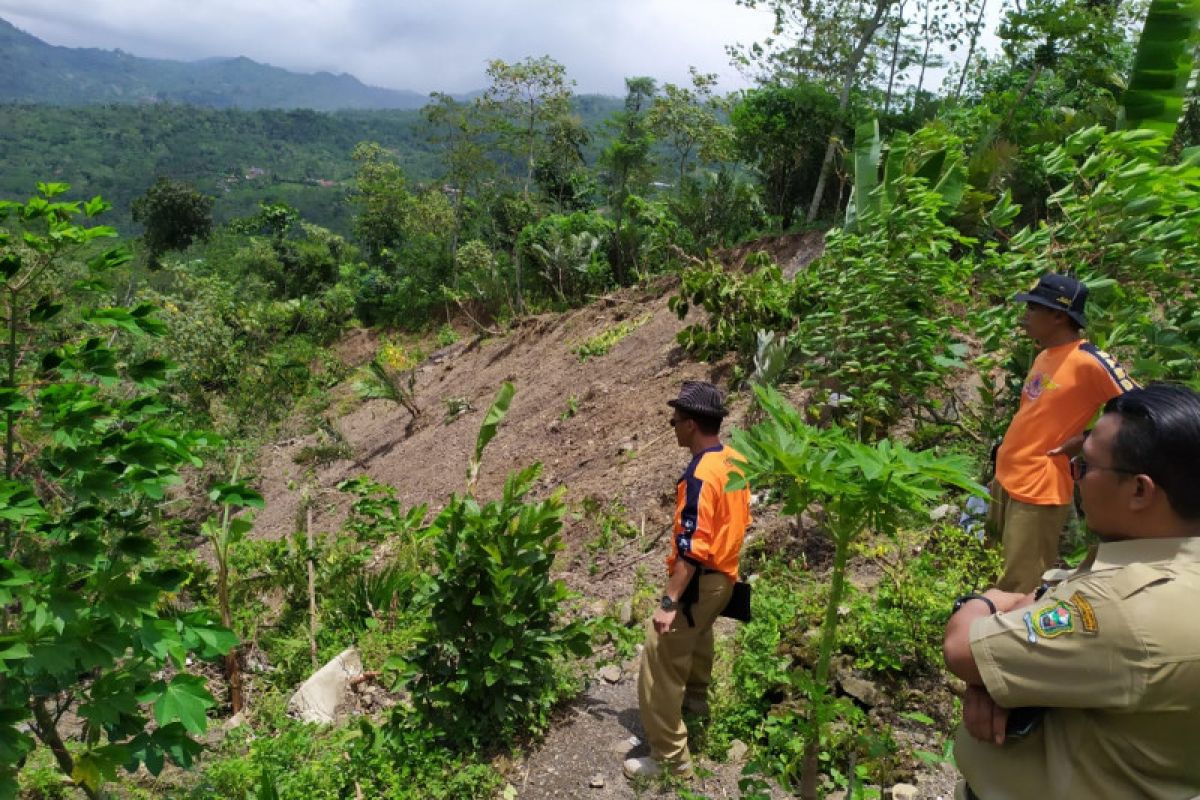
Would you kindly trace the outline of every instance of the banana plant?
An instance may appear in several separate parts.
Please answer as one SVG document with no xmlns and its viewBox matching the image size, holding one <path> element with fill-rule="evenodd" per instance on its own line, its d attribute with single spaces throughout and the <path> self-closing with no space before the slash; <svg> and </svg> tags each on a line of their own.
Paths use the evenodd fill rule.
<svg viewBox="0 0 1200 800">
<path fill-rule="evenodd" d="M 959 147 L 915 147 L 914 137 L 898 133 L 887 146 L 887 160 L 882 159 L 884 144 L 881 140 L 877 119 L 857 126 L 854 150 L 855 177 L 852 194 L 846 210 L 845 230 L 854 232 L 860 220 L 887 215 L 899 199 L 902 176 L 922 177 L 945 201 L 941 214 L 951 214 L 960 204 L 967 185 L 967 177 L 964 155 Z M 879 177 L 879 167 L 883 160 L 883 181 Z M 937 135 L 921 131 L 916 136 Z"/>
<path fill-rule="evenodd" d="M 1182 113 L 1195 67 L 1194 55 L 1200 29 L 1200 0 L 1151 0 L 1142 33 L 1139 39 L 1128 87 L 1122 96 L 1117 127 L 1125 129 L 1151 129 L 1162 133 L 1166 142 L 1173 136 Z"/>
</svg>

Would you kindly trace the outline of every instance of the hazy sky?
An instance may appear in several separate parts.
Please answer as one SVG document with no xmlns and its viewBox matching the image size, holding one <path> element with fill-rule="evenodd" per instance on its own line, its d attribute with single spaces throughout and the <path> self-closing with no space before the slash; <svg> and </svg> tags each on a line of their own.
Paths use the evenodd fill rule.
<svg viewBox="0 0 1200 800">
<path fill-rule="evenodd" d="M 239 55 L 295 71 L 349 72 L 368 84 L 397 89 L 462 92 L 486 87 L 485 64 L 491 57 L 512 61 L 547 54 L 565 65 L 580 91 L 623 95 L 625 76 L 650 75 L 663 82 L 685 83 L 689 65 L 720 74 L 725 91 L 747 85 L 729 64 L 724 45 L 761 40 L 770 30 L 771 17 L 736 5 L 734 0 L 387 0 L 37 0 L 0 0 L 0 17 L 52 44 L 74 47 L 119 48 L 135 55 L 185 60 Z"/>
</svg>

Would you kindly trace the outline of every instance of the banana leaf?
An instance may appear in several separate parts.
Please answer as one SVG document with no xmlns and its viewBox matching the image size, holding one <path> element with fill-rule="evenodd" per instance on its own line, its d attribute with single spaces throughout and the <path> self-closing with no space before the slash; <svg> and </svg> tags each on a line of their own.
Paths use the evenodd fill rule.
<svg viewBox="0 0 1200 800">
<path fill-rule="evenodd" d="M 872 197 L 872 193 L 878 185 L 878 169 L 880 161 L 882 144 L 880 139 L 878 120 L 874 119 L 860 124 L 855 129 L 854 160 L 855 173 L 853 191 L 846 210 L 845 229 L 853 230 L 859 217 L 867 216 L 878 211 L 878 200 Z"/>
<path fill-rule="evenodd" d="M 1194 52 L 1200 27 L 1200 0 L 1151 0 L 1142 33 L 1139 39 L 1130 80 L 1121 100 L 1122 105 L 1118 117 L 1118 127 L 1124 129 L 1149 129 L 1163 133 L 1168 140 L 1172 137 L 1181 116 L 1194 68 Z"/>
</svg>

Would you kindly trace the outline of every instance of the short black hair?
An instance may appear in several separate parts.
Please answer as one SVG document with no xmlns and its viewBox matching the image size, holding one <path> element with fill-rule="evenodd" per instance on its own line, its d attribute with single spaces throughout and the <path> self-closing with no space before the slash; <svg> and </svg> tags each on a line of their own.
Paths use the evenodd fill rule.
<svg viewBox="0 0 1200 800">
<path fill-rule="evenodd" d="M 708 435 L 717 435 L 720 431 L 722 419 L 718 417 L 697 414 L 688 410 L 676 407 L 677 412 L 682 418 L 693 420 L 696 424 L 701 433 Z"/>
<path fill-rule="evenodd" d="M 1200 434 L 1200 395 L 1185 387 L 1168 384 L 1152 384 L 1115 397 L 1106 404 L 1104 413 L 1118 415 L 1122 421 L 1113 445 L 1114 467 L 1135 473 L 1148 475 L 1165 493 L 1173 510 L 1181 517 L 1188 520 L 1200 519 Z"/>
</svg>

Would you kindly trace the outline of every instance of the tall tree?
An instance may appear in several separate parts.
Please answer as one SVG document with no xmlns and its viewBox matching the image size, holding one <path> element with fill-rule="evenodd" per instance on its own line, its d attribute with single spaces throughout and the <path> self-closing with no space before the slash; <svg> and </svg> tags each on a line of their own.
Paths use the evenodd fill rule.
<svg viewBox="0 0 1200 800">
<path fill-rule="evenodd" d="M 812 190 L 819 173 L 823 148 L 839 114 L 836 98 L 821 86 L 801 80 L 791 85 L 767 84 L 744 93 L 731 112 L 737 154 L 753 168 L 762 186 L 764 203 L 768 212 L 779 219 L 785 228 L 790 226 L 803 197 Z"/>
<path fill-rule="evenodd" d="M 761 76 L 786 84 L 802 76 L 823 85 L 837 94 L 839 117 L 828 139 L 820 171 L 807 214 L 808 221 L 814 220 L 820 209 L 839 144 L 843 137 L 852 93 L 864 79 L 874 73 L 872 46 L 877 44 L 877 35 L 899 0 L 748 0 L 735 0 L 739 4 L 750 8 L 765 7 L 774 12 L 775 22 L 771 36 L 763 43 L 730 51 L 735 58 L 747 66 L 758 66 Z"/>
<path fill-rule="evenodd" d="M 481 140 L 483 129 L 477 106 L 458 102 L 448 95 L 434 92 L 431 96 L 431 102 L 422 109 L 422 114 L 431 129 L 433 142 L 442 146 L 442 157 L 445 179 L 451 191 L 456 224 L 450 245 L 452 255 L 457 251 L 457 232 L 462 228 L 464 201 L 478 191 L 481 185 L 494 171 L 493 162 L 488 158 Z"/>
<path fill-rule="evenodd" d="M 546 55 L 511 64 L 499 59 L 490 61 L 487 71 L 491 84 L 480 99 L 480 106 L 492 114 L 502 145 L 526 166 L 522 192 L 528 195 L 540 149 L 545 145 L 545 134 L 553 122 L 568 114 L 574 81 L 567 78 L 565 67 Z"/>
<path fill-rule="evenodd" d="M 211 236 L 213 198 L 203 194 L 190 184 L 160 176 L 144 195 L 133 201 L 132 214 L 134 221 L 143 225 L 144 230 L 142 238 L 148 250 L 152 266 L 167 252 L 184 250 L 196 240 L 205 241 Z"/>
<path fill-rule="evenodd" d="M 538 186 L 560 212 L 568 208 L 575 209 L 587 204 L 594 182 L 587 170 L 584 149 L 591 142 L 591 135 L 586 126 L 577 115 L 565 115 L 551 122 L 547 129 L 545 145 L 535 164 L 534 177 Z"/>
<path fill-rule="evenodd" d="M 677 192 L 682 195 L 687 167 L 693 156 L 698 156 L 701 161 L 717 161 L 727 159 L 732 143 L 732 129 L 721 122 L 718 115 L 722 108 L 722 102 L 714 96 L 717 75 L 710 73 L 701 73 L 694 67 L 690 67 L 691 87 L 664 84 L 662 93 L 654 98 L 649 113 L 649 125 L 654 134 L 674 151 L 677 167 Z"/>
<path fill-rule="evenodd" d="M 405 225 L 412 203 L 412 196 L 408 191 L 406 178 L 400 166 L 394 162 L 390 153 L 377 143 L 363 142 L 354 149 L 352 157 L 357 165 L 356 191 L 351 200 L 359 210 L 354 221 L 355 232 L 371 263 L 378 263 L 384 259 L 386 251 L 398 248 L 405 241 Z"/>
<path fill-rule="evenodd" d="M 624 227 L 624 213 L 626 200 L 646 187 L 653 173 L 651 149 L 654 139 L 648 125 L 647 110 L 657 89 L 655 79 L 648 77 L 626 78 L 627 93 L 623 110 L 615 113 L 607 123 L 614 132 L 614 137 L 601 156 L 615 227 L 615 237 L 613 257 L 614 275 L 619 283 L 625 283 L 630 255 L 627 251 Z"/>
</svg>

